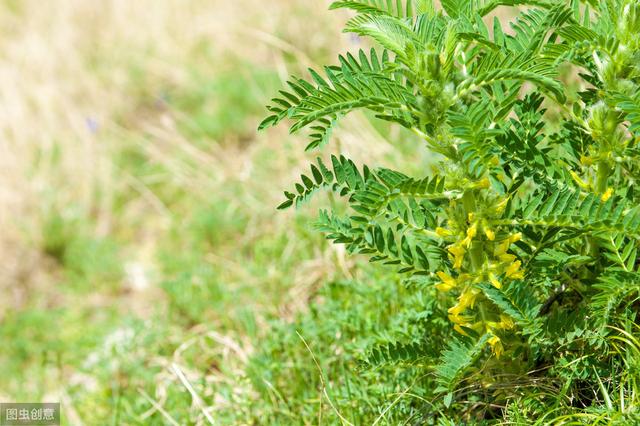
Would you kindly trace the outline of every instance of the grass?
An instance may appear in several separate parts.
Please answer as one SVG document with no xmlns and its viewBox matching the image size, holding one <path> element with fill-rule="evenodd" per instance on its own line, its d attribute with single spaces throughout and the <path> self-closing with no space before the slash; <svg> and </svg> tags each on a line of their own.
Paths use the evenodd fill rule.
<svg viewBox="0 0 640 426">
<path fill-rule="evenodd" d="M 116 1 L 98 5 L 77 0 L 53 4 L 29 0 L 0 2 L 0 95 L 2 99 L 0 181 L 0 221 L 0 267 L 4 272 L 0 278 L 0 337 L 6 346 L 0 355 L 0 401 L 61 401 L 64 424 L 208 424 L 210 417 L 220 424 L 289 423 L 336 423 L 338 413 L 358 424 L 350 389 L 370 389 L 370 419 L 375 419 L 388 395 L 378 395 L 375 377 L 357 373 L 354 353 L 362 352 L 369 342 L 356 339 L 360 332 L 380 327 L 396 317 L 399 304 L 416 302 L 399 298 L 403 286 L 369 268 L 356 268 L 340 249 L 326 244 L 312 229 L 309 214 L 274 213 L 283 188 L 304 161 L 299 144 L 304 143 L 279 131 L 255 134 L 267 98 L 299 63 L 326 62 L 335 52 L 356 47 L 347 36 L 336 36 L 340 15 L 320 14 L 328 2 L 274 1 L 265 15 L 264 4 L 249 0 L 230 2 L 194 0 Z M 371 126 L 366 116 L 351 119 L 337 134 L 341 152 L 390 164 L 412 154 L 410 147 L 397 154 L 382 136 L 407 137 Z M 310 39 L 296 37 L 309 12 L 317 15 Z M 388 298 L 395 301 L 379 312 L 372 308 Z M 319 367 L 328 386 L 323 398 Z M 363 136 L 375 142 L 363 147 Z M 399 389 L 408 383 L 398 377 Z"/>
</svg>

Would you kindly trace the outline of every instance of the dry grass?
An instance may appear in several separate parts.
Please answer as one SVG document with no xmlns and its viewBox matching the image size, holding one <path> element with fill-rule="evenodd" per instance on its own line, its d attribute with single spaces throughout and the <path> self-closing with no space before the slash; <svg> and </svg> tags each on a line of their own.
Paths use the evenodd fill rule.
<svg viewBox="0 0 640 426">
<path fill-rule="evenodd" d="M 43 221 L 53 211 L 63 215 L 73 215 L 75 210 L 90 212 L 95 220 L 95 233 L 107 236 L 126 221 L 133 223 L 143 215 L 145 226 L 137 231 L 138 242 L 151 240 L 143 246 L 153 245 L 154 236 L 171 220 L 171 213 L 146 182 L 117 169 L 113 156 L 127 144 L 140 144 L 149 162 L 163 164 L 171 173 L 158 177 L 187 187 L 197 195 L 209 194 L 229 177 L 247 174 L 254 152 L 266 144 L 274 144 L 274 138 L 250 136 L 253 141 L 248 149 L 234 145 L 222 147 L 211 140 L 211 149 L 198 147 L 177 130 L 177 112 L 162 104 L 161 96 L 165 90 L 185 88 L 190 82 L 190 68 L 199 67 L 214 73 L 238 62 L 238 58 L 279 70 L 283 76 L 287 72 L 280 47 L 301 56 L 304 52 L 324 49 L 336 43 L 319 30 L 296 39 L 295 33 L 303 33 L 300 21 L 288 25 L 285 17 L 308 5 L 301 1 L 272 1 L 268 9 L 254 1 L 214 2 L 198 0 L 124 1 L 87 2 L 82 0 L 55 2 L 26 1 L 5 3 L 0 19 L 0 135 L 0 225 L 3 231 L 0 243 L 0 269 L 14 273 L 3 275 L 3 287 L 12 286 L 43 266 L 40 254 L 28 253 L 42 238 Z M 114 213 L 115 193 L 123 191 L 135 194 L 121 212 Z M 207 45 L 207 54 L 199 56 L 198 48 Z M 321 1 L 310 9 L 325 9 Z"/>
<path fill-rule="evenodd" d="M 148 319 L 168 302 L 158 284 L 163 278 L 157 250 L 171 229 L 179 225 L 190 209 L 219 199 L 229 217 L 239 212 L 249 216 L 247 225 L 211 251 L 198 254 L 221 273 L 228 288 L 257 288 L 264 299 L 241 301 L 255 311 L 259 327 L 262 323 L 261 311 L 277 312 L 285 319 L 304 308 L 320 284 L 336 274 L 351 274 L 343 252 L 333 248 L 315 248 L 312 258 L 300 259 L 285 289 L 278 287 L 285 273 L 274 258 L 262 277 L 256 277 L 247 263 L 253 260 L 252 252 L 239 259 L 233 253 L 262 239 L 283 235 L 290 240 L 281 254 L 281 261 L 298 255 L 296 230 L 288 226 L 293 214 L 274 215 L 273 207 L 279 203 L 281 191 L 298 175 L 310 157 L 302 153 L 303 142 L 289 136 L 283 128 L 257 135 L 254 130 L 260 116 L 246 117 L 243 133 L 202 141 L 192 140 L 180 126 L 190 115 L 164 99 L 168 93 L 188 94 L 199 89 L 194 76 L 236 75 L 249 83 L 248 94 L 256 104 L 265 102 L 271 89 L 251 81 L 252 69 L 267 69 L 282 79 L 319 59 L 324 63 L 337 52 L 356 47 L 350 39 L 337 31 L 344 16 L 325 12 L 329 1 L 279 0 L 266 3 L 254 0 L 220 1 L 215 0 L 59 1 L 20 0 L 0 2 L 0 289 L 4 296 L 0 304 L 0 321 L 17 312 L 64 307 L 92 312 L 98 319 L 104 309 L 116 309 L 122 314 Z M 140 391 L 150 411 L 140 416 L 142 421 L 163 407 L 168 389 L 204 377 L 206 381 L 234 386 L 252 346 L 246 338 L 212 331 L 228 312 L 216 312 L 210 322 L 170 337 L 179 346 L 172 357 L 144 353 L 151 365 L 160 368 L 153 395 Z M 113 288 L 94 281 L 95 289 L 78 294 L 66 288 L 64 265 L 46 250 L 50 218 L 62 218 L 93 237 L 116 239 L 121 244 L 125 265 L 124 278 Z M 42 374 L 52 381 L 21 383 L 23 395 L 48 395 L 62 401 L 70 423 L 81 424 L 85 412 L 70 390 L 78 387 L 90 395 L 99 384 L 97 378 L 70 364 L 57 369 L 49 368 Z M 393 155 L 388 142 L 375 132 L 364 117 L 354 117 L 337 136 L 342 151 L 357 159 L 374 158 L 386 161 Z M 195 349 L 220 360 L 233 372 L 201 371 L 180 359 L 182 351 Z M 123 153 L 134 151 L 140 164 L 157 171 L 140 175 L 122 165 Z M 93 354 L 110 349 L 110 339 L 129 330 L 116 325 Z M 12 400 L 14 388 L 1 384 L 0 399 Z M 204 396 L 222 406 L 230 403 L 213 391 Z M 188 203 L 161 192 L 188 193 Z M 175 250 L 187 245 L 178 237 Z M 175 376 L 176 364 L 184 376 Z M 243 188 L 231 197 L 232 188 Z"/>
</svg>

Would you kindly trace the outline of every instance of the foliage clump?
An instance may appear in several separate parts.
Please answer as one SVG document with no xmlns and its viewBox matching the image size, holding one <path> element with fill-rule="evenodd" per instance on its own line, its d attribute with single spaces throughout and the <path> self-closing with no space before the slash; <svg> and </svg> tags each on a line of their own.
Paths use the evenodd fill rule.
<svg viewBox="0 0 640 426">
<path fill-rule="evenodd" d="M 443 0 L 441 10 L 430 0 L 347 0 L 334 2 L 332 8 L 350 8 L 356 15 L 346 24 L 346 31 L 374 40 L 377 48 L 339 57 L 339 65 L 325 67 L 322 73 L 310 69 L 310 79 L 293 78 L 269 108 L 272 113 L 260 126 L 265 128 L 290 119 L 292 132 L 311 128 L 309 150 L 330 143 L 332 131 L 340 117 L 359 109 L 413 131 L 438 160 L 434 171 L 423 176 L 408 176 L 401 171 L 358 165 L 341 155 L 315 162 L 279 208 L 301 204 L 322 187 L 341 195 L 351 210 L 346 216 L 322 210 L 318 224 L 329 240 L 397 269 L 416 290 L 427 294 L 450 325 L 435 334 L 436 322 L 424 321 L 412 341 L 400 341 L 373 348 L 361 361 L 365 369 L 394 364 L 420 365 L 426 373 L 419 381 L 434 382 L 430 392 L 411 401 L 428 419 L 436 414 L 459 421 L 507 420 L 521 423 L 578 421 L 628 424 L 638 421 L 639 386 L 638 301 L 640 294 L 640 193 L 634 188 L 640 173 L 640 2 L 636 0 L 577 1 L 513 0 Z M 487 16 L 501 7 L 519 7 L 517 18 L 508 23 Z M 569 90 L 568 77 L 577 80 L 578 91 Z"/>
</svg>

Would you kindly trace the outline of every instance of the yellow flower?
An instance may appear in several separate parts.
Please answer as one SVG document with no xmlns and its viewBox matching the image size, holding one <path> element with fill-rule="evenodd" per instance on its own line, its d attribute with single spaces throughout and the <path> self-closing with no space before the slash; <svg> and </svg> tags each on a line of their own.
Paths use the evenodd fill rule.
<svg viewBox="0 0 640 426">
<path fill-rule="evenodd" d="M 489 280 L 493 286 L 499 289 L 503 286 L 502 285 L 497 279 L 493 273 L 489 273 L 488 278 L 489 276 Z"/>
<path fill-rule="evenodd" d="M 494 336 L 489 339 L 488 342 L 491 346 L 493 351 L 497 358 L 501 356 L 504 351 L 504 350 L 503 346 L 499 337 L 494 335 Z"/>
<path fill-rule="evenodd" d="M 496 205 L 494 209 L 497 214 L 501 214 L 505 209 L 508 203 L 509 199 L 510 198 L 505 198 L 505 199 L 501 201 L 497 204 Z"/>
<path fill-rule="evenodd" d="M 438 276 L 442 281 L 442 283 L 438 284 L 435 286 L 438 290 L 446 292 L 450 290 L 456 286 L 457 284 L 455 279 L 449 275 L 441 271 L 436 272 Z"/>
<path fill-rule="evenodd" d="M 469 307 L 473 307 L 478 294 L 475 290 L 471 289 L 467 289 L 460 295 L 458 299 L 458 303 L 454 306 L 448 309 L 448 311 L 451 315 L 456 316 L 460 315 L 463 312 Z"/>
<path fill-rule="evenodd" d="M 516 257 L 516 256 L 512 254 L 505 253 L 498 256 L 501 261 L 505 263 L 511 263 L 515 261 Z"/>
<path fill-rule="evenodd" d="M 455 326 L 454 324 L 454 330 L 459 333 L 465 336 L 469 337 L 469 335 L 462 329 L 460 325 L 456 324 Z"/>
<path fill-rule="evenodd" d="M 471 227 L 468 228 L 466 234 L 466 238 L 460 243 L 463 245 L 468 249 L 471 244 L 472 240 L 477 234 L 477 224 L 474 223 Z"/>
<path fill-rule="evenodd" d="M 492 230 L 488 228 L 485 228 L 485 235 L 486 235 L 488 240 L 493 241 L 495 240 L 495 232 Z"/>
<path fill-rule="evenodd" d="M 476 188 L 482 189 L 486 189 L 490 187 L 490 180 L 486 177 L 481 180 L 477 182 L 474 186 Z"/>
<path fill-rule="evenodd" d="M 515 326 L 513 321 L 510 317 L 503 314 L 500 315 L 501 322 L 499 323 L 499 327 L 503 329 L 511 329 Z"/>
<path fill-rule="evenodd" d="M 457 314 L 449 314 L 448 317 L 451 322 L 455 324 L 467 326 L 470 325 L 470 322 L 472 318 L 468 316 L 462 316 L 456 313 Z"/>
<path fill-rule="evenodd" d="M 604 194 L 602 194 L 601 198 L 602 202 L 605 202 L 610 199 L 613 194 L 613 190 L 612 188 L 608 188 Z"/>
<path fill-rule="evenodd" d="M 467 233 L 466 234 L 468 238 L 474 238 L 477 234 L 477 225 L 475 222 L 472 226 L 467 229 Z"/>
<path fill-rule="evenodd" d="M 494 251 L 494 255 L 499 257 L 500 256 L 506 253 L 510 246 L 510 241 L 511 240 L 507 239 L 498 243 L 495 247 Z"/>
<path fill-rule="evenodd" d="M 509 265 L 506 269 L 505 271 L 505 275 L 509 278 L 516 279 L 520 279 L 524 278 L 524 277 L 521 271 L 520 272 L 521 261 L 515 261 Z"/>
<path fill-rule="evenodd" d="M 482 322 L 484 330 L 484 331 L 488 332 L 492 332 L 494 329 L 499 327 L 499 324 L 493 321 L 486 321 Z"/>
<path fill-rule="evenodd" d="M 438 235 L 441 237 L 445 237 L 453 235 L 454 234 L 450 231 L 446 229 L 441 227 L 437 227 L 435 231 L 437 235 Z"/>
<path fill-rule="evenodd" d="M 511 244 L 516 243 L 522 239 L 522 232 L 517 233 L 512 235 L 508 238 L 499 242 L 496 246 L 493 252 L 494 255 L 500 257 L 505 256 L 505 254 L 511 245 Z"/>
<path fill-rule="evenodd" d="M 469 248 L 471 244 L 472 241 L 471 238 L 467 237 L 464 237 L 466 238 L 459 243 L 466 248 Z"/>
<path fill-rule="evenodd" d="M 456 280 L 458 284 L 463 284 L 471 278 L 471 275 L 469 274 L 463 273 L 459 275 L 458 274 L 457 280 Z"/>
<path fill-rule="evenodd" d="M 449 245 L 448 251 L 453 255 L 454 259 L 454 263 L 453 267 L 457 269 L 461 268 L 465 253 L 466 253 L 466 249 L 459 245 L 455 244 L 450 246 Z"/>
<path fill-rule="evenodd" d="M 477 291 L 472 289 L 468 289 L 461 294 L 458 301 L 466 307 L 473 307 L 475 303 L 478 293 Z"/>
<path fill-rule="evenodd" d="M 570 171 L 570 174 L 573 179 L 581 188 L 586 190 L 589 189 L 590 185 L 582 180 L 574 171 Z"/>
<path fill-rule="evenodd" d="M 458 322 L 458 318 L 461 313 L 466 309 L 466 306 L 462 305 L 460 302 L 448 309 L 448 313 L 451 314 L 449 317 L 452 322 Z M 452 319 L 452 318 L 452 317 L 456 319 Z"/>
<path fill-rule="evenodd" d="M 510 278 L 514 280 L 521 280 L 525 278 L 524 273 L 521 271 L 519 271 L 511 276 Z"/>
<path fill-rule="evenodd" d="M 510 278 L 515 280 L 520 279 L 520 280 L 524 279 L 524 273 L 521 271 L 516 272 L 518 273 L 513 274 Z"/>
<path fill-rule="evenodd" d="M 593 165 L 593 158 L 583 155 L 582 155 L 580 159 L 581 164 L 585 166 L 588 166 Z"/>
</svg>

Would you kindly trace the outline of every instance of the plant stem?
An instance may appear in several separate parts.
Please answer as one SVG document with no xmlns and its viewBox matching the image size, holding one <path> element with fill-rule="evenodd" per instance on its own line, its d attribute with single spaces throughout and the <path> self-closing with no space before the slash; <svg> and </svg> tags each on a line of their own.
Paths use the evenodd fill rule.
<svg viewBox="0 0 640 426">
<path fill-rule="evenodd" d="M 478 271 L 482 269 L 483 257 L 483 247 L 481 242 L 477 241 L 473 241 L 470 248 L 469 253 L 471 264 L 471 268 L 473 272 Z M 476 201 L 475 194 L 473 190 L 467 190 L 464 194 L 462 199 L 465 212 L 468 218 L 469 213 L 475 213 L 476 209 Z"/>
<path fill-rule="evenodd" d="M 607 189 L 608 185 L 608 180 L 611 170 L 608 161 L 603 159 L 598 162 L 596 187 L 595 190 L 597 194 L 601 195 L 605 193 Z M 590 236 L 588 240 L 589 241 L 590 251 L 591 256 L 595 258 L 599 257 L 599 245 L 596 239 Z"/>
<path fill-rule="evenodd" d="M 608 185 L 608 179 L 611 172 L 611 169 L 607 160 L 600 160 L 598 163 L 596 190 L 597 194 L 602 194 L 606 192 Z"/>
</svg>

